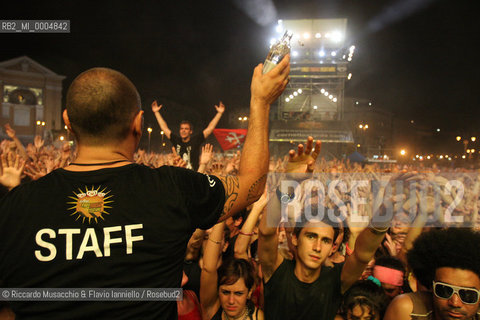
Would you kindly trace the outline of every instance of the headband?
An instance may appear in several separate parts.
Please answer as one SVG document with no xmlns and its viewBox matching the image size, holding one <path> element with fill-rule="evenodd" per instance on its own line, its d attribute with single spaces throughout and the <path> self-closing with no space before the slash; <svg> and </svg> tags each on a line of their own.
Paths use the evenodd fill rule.
<svg viewBox="0 0 480 320">
<path fill-rule="evenodd" d="M 390 284 L 396 286 L 402 286 L 403 284 L 404 273 L 402 271 L 382 266 L 374 266 L 373 272 L 373 276 L 383 283 Z"/>
</svg>

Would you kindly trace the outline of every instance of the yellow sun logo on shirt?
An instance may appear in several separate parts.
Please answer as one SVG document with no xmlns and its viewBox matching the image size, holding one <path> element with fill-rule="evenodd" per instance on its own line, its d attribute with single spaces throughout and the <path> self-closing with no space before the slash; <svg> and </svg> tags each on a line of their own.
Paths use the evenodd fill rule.
<svg viewBox="0 0 480 320">
<path fill-rule="evenodd" d="M 84 191 L 79 188 L 79 193 L 73 192 L 74 196 L 69 196 L 69 198 L 73 200 L 66 203 L 73 206 L 67 209 L 69 210 L 73 210 L 73 213 L 69 214 L 72 216 L 77 215 L 75 221 L 76 221 L 82 218 L 82 224 L 88 220 L 89 225 L 93 221 L 98 224 L 98 218 L 105 220 L 103 216 L 105 214 L 110 214 L 105 210 L 113 207 L 106 205 L 113 202 L 112 200 L 108 201 L 107 200 L 114 196 L 112 195 L 107 196 L 110 191 L 106 192 L 105 191 L 106 188 L 100 191 L 101 185 L 96 189 L 92 186 L 90 191 L 87 186 Z"/>
</svg>

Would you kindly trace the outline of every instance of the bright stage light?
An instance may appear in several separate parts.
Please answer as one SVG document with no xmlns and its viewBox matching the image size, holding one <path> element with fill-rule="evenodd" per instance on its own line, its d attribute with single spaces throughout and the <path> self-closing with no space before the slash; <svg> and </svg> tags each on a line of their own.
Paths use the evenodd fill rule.
<svg viewBox="0 0 480 320">
<path fill-rule="evenodd" d="M 317 107 L 316 105 L 312 107 L 314 108 L 312 109 L 317 110 L 318 106 Z"/>
<path fill-rule="evenodd" d="M 319 56 L 321 56 L 321 57 L 325 56 L 325 51 L 324 50 L 320 50 L 319 52 Z"/>
<path fill-rule="evenodd" d="M 282 33 L 283 29 L 284 28 L 280 25 L 277 25 L 276 28 L 276 32 L 278 33 Z"/>
<path fill-rule="evenodd" d="M 315 35 L 315 39 L 316 37 L 317 39 L 321 38 L 321 34 L 320 33 L 316 33 Z"/>
<path fill-rule="evenodd" d="M 326 96 L 330 95 L 329 94 L 328 91 L 324 91 L 326 92 L 322 93 Z"/>
<path fill-rule="evenodd" d="M 298 52 L 299 51 L 292 51 L 292 55 L 293 57 L 297 57 L 299 55 Z"/>
<path fill-rule="evenodd" d="M 330 98 L 328 99 L 332 99 L 333 97 L 334 96 L 330 94 L 328 97 Z"/>
<path fill-rule="evenodd" d="M 298 92 L 294 91 L 296 92 L 293 92 L 293 95 L 296 96 L 298 95 Z"/>
<path fill-rule="evenodd" d="M 303 38 L 305 39 L 309 39 L 310 38 L 310 34 L 306 32 L 306 33 L 303 34 Z"/>
<path fill-rule="evenodd" d="M 287 102 L 291 101 L 290 100 L 288 97 L 284 100 Z"/>
<path fill-rule="evenodd" d="M 336 56 L 336 52 L 334 51 L 332 51 L 331 54 L 331 56 Z"/>
<path fill-rule="evenodd" d="M 340 42 L 343 38 L 342 34 L 338 31 L 334 31 L 331 35 L 331 37 L 332 41 L 336 42 Z"/>
<path fill-rule="evenodd" d="M 302 93 L 302 89 L 298 89 L 297 91 L 300 95 Z"/>
<path fill-rule="evenodd" d="M 352 73 L 349 73 L 347 77 L 347 78 L 349 81 L 352 77 Z"/>
<path fill-rule="evenodd" d="M 323 94 L 325 91 L 325 89 L 323 88 L 319 91 Z"/>
<path fill-rule="evenodd" d="M 335 98 L 337 97 L 333 98 L 333 102 L 337 102 L 337 98 Z"/>
<path fill-rule="evenodd" d="M 289 98 L 292 99 L 295 97 L 291 94 L 290 96 L 289 94 Z"/>
<path fill-rule="evenodd" d="M 271 38 L 270 41 L 270 45 L 271 45 L 275 44 L 276 40 L 275 38 Z"/>
</svg>

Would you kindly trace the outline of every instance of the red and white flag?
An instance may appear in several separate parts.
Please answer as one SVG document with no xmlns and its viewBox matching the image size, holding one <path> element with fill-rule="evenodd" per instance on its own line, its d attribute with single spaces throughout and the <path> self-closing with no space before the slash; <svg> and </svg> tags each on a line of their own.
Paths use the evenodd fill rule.
<svg viewBox="0 0 480 320">
<path fill-rule="evenodd" d="M 247 129 L 214 129 L 213 133 L 224 151 L 234 148 L 236 148 L 240 145 L 244 143 L 247 133 Z"/>
</svg>

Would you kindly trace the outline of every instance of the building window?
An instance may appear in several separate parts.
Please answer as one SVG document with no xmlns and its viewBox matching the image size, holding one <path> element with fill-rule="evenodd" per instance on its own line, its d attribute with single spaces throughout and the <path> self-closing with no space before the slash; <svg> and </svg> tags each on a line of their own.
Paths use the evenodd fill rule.
<svg viewBox="0 0 480 320">
<path fill-rule="evenodd" d="M 30 108 L 25 106 L 20 106 L 16 105 L 14 109 L 14 125 L 17 126 L 30 126 Z"/>
</svg>

